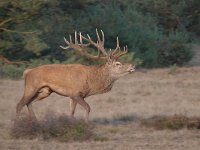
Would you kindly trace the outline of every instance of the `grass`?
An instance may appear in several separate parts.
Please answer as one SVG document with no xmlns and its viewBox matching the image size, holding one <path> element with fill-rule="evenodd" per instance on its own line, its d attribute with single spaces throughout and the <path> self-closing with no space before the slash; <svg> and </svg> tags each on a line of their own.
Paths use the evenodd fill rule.
<svg viewBox="0 0 200 150">
<path fill-rule="evenodd" d="M 116 116 L 111 119 L 102 118 L 93 120 L 95 123 L 105 125 L 126 125 L 132 123 L 136 123 L 143 127 L 152 128 L 156 130 L 167 130 L 167 129 L 171 130 L 190 129 L 200 129 L 200 118 L 196 117 L 188 117 L 184 115 L 178 114 L 174 114 L 176 115 L 168 116 L 155 116 L 148 118 L 144 118 L 133 115 L 127 115 L 121 116 L 121 115 Z"/>
<path fill-rule="evenodd" d="M 160 130 L 167 129 L 174 130 L 185 129 L 183 128 L 190 129 L 200 129 L 200 118 L 194 117 L 189 117 L 182 115 L 174 115 L 172 116 L 157 116 L 150 118 L 141 120 L 141 122 L 140 124 L 145 127 L 148 127 Z"/>
<path fill-rule="evenodd" d="M 105 138 L 98 136 L 92 131 L 92 127 L 88 124 L 81 120 L 72 120 L 68 118 L 65 116 L 60 116 L 52 115 L 53 114 L 46 116 L 44 120 L 42 121 L 36 121 L 30 120 L 28 116 L 23 117 L 18 120 L 15 120 L 10 133 L 13 138 L 18 139 L 33 139 L 37 138 L 45 140 L 49 140 L 54 139 L 62 142 L 77 141 L 84 141 L 89 140 L 102 141 L 107 138 Z"/>
<path fill-rule="evenodd" d="M 177 73 L 177 65 L 175 63 L 173 66 L 172 64 L 169 68 L 169 74 L 172 74 L 173 75 Z"/>
<path fill-rule="evenodd" d="M 14 149 L 27 150 L 36 149 L 61 150 L 68 149 L 72 150 L 79 149 L 85 150 L 114 149 L 118 150 L 134 148 L 138 149 L 169 150 L 167 149 L 186 150 L 190 149 L 195 150 L 199 150 L 199 144 L 200 134 L 198 118 L 200 113 L 199 107 L 200 103 L 199 99 L 200 95 L 199 91 L 200 87 L 200 67 L 184 68 L 177 67 L 177 72 L 173 75 L 169 74 L 169 68 L 148 70 L 144 72 L 137 71 L 133 74 L 119 80 L 115 83 L 113 89 L 108 93 L 89 97 L 86 100 L 91 107 L 90 120 L 90 125 L 83 126 L 83 128 L 88 128 L 92 135 L 83 137 L 81 139 L 64 137 L 64 134 L 56 130 L 62 131 L 63 126 L 59 125 L 62 121 L 65 126 L 69 120 L 64 116 L 60 116 L 56 115 L 69 112 L 69 98 L 64 97 L 54 94 L 43 100 L 33 104 L 33 108 L 39 121 L 37 122 L 40 126 L 32 124 L 36 129 L 32 132 L 25 132 L 24 136 L 21 135 L 26 128 L 22 124 L 21 131 L 17 127 L 12 125 L 11 120 L 15 116 L 16 106 L 23 94 L 24 82 L 21 80 L 16 80 L 0 79 L 0 149 Z M 75 118 L 83 118 L 85 110 L 78 105 L 75 114 Z M 11 124 L 18 134 L 13 135 L 10 128 Z M 17 123 L 31 124 L 30 122 L 26 121 L 27 118 L 20 118 L 26 120 Z M 26 107 L 22 110 L 22 114 L 29 114 Z M 56 113 L 45 116 L 48 111 Z M 147 96 L 143 94 L 147 92 L 152 93 Z M 77 120 L 69 124 L 73 124 L 82 120 Z M 78 135 L 84 135 L 84 133 L 78 133 Z M 191 116 L 198 116 L 196 117 L 189 117 Z M 75 135 L 77 134 L 73 131 Z"/>
<path fill-rule="evenodd" d="M 132 122 L 136 122 L 140 119 L 136 116 L 132 115 L 118 115 L 116 116 L 111 119 L 102 118 L 98 118 L 93 120 L 96 124 L 101 124 L 105 125 L 109 124 L 114 125 L 127 124 Z"/>
</svg>

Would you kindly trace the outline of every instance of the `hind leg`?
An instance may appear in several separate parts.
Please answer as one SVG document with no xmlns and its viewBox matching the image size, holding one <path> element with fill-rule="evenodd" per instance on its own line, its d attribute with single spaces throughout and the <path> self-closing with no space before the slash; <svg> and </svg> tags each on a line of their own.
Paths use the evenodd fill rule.
<svg viewBox="0 0 200 150">
<path fill-rule="evenodd" d="M 70 99 L 70 113 L 69 114 L 70 118 L 74 118 L 75 109 L 77 104 L 77 101 L 76 101 L 72 99 Z"/>
<path fill-rule="evenodd" d="M 29 117 L 30 115 L 31 120 L 37 120 L 37 119 L 34 112 L 32 108 L 32 102 L 28 104 L 26 104 L 29 112 Z"/>
<path fill-rule="evenodd" d="M 17 103 L 16 110 L 16 117 L 18 118 L 23 107 L 28 103 L 30 102 L 28 101 L 32 101 L 31 100 L 35 95 L 37 93 L 33 92 L 28 92 L 30 93 L 24 93 L 23 97 L 22 98 L 18 104 Z"/>
<path fill-rule="evenodd" d="M 52 92 L 48 87 L 43 87 L 45 88 L 40 89 L 37 94 L 32 100 L 32 101 L 27 104 L 26 103 L 29 113 L 29 114 L 31 118 L 32 119 L 37 120 L 34 112 L 32 106 L 33 103 L 37 101 L 41 100 L 49 96 Z"/>
</svg>

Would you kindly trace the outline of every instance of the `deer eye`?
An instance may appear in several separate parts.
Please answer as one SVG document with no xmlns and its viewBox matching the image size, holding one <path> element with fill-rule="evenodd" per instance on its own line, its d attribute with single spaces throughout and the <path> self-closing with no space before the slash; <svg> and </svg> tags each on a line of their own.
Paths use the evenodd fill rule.
<svg viewBox="0 0 200 150">
<path fill-rule="evenodd" d="M 116 62 L 116 66 L 121 66 L 122 64 L 120 62 Z"/>
</svg>

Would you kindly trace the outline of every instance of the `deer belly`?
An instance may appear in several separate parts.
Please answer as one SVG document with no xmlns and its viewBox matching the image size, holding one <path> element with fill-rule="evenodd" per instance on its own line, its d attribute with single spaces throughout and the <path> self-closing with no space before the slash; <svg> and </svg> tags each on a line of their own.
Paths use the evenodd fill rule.
<svg viewBox="0 0 200 150">
<path fill-rule="evenodd" d="M 86 93 L 79 88 L 74 86 L 64 86 L 53 84 L 55 85 L 50 85 L 50 89 L 54 92 L 60 95 L 70 97 L 70 96 L 74 96 L 75 95 L 76 96 L 80 94 L 80 93 L 84 93 L 82 94 Z"/>
<path fill-rule="evenodd" d="M 55 84 L 52 84 L 49 86 L 52 91 L 60 95 L 65 96 L 69 96 L 71 92 L 69 88 L 68 90 L 68 88 L 64 86 L 60 86 Z"/>
</svg>

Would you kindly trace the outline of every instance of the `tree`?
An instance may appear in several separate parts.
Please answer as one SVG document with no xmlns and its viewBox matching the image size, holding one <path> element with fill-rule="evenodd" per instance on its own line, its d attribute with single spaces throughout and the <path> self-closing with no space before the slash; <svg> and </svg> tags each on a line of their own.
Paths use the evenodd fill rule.
<svg viewBox="0 0 200 150">
<path fill-rule="evenodd" d="M 35 54 L 39 53 L 42 50 L 48 47 L 47 44 L 42 41 L 39 37 L 41 32 L 33 27 L 30 26 L 30 21 L 31 23 L 32 19 L 38 16 L 40 11 L 44 5 L 45 3 L 39 0 L 33 1 L 19 0 L 21 1 L 15 0 L 3 0 L 0 4 L 0 42 L 0 54 L 3 55 L 8 56 L 12 59 L 23 59 L 24 56 L 22 56 L 17 58 L 15 57 L 19 56 L 25 51 Z"/>
</svg>

